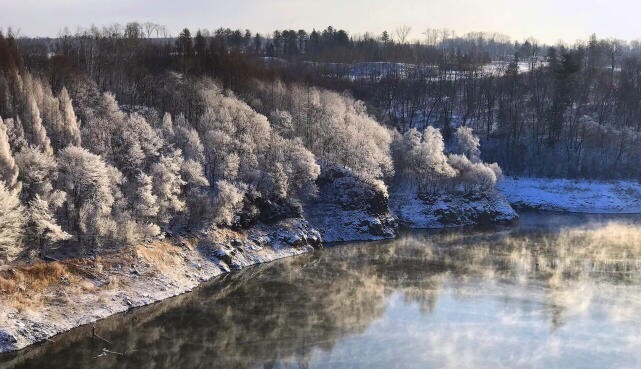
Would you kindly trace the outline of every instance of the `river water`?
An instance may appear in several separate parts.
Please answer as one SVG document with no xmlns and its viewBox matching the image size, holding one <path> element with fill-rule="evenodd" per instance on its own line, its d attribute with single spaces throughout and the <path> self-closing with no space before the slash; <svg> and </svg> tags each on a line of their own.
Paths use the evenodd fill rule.
<svg viewBox="0 0 641 369">
<path fill-rule="evenodd" d="M 191 293 L 98 322 L 96 332 L 111 343 L 91 337 L 91 328 L 85 326 L 54 338 L 55 343 L 47 343 L 15 354 L 0 356 L 0 368 L 296 368 L 641 368 L 641 229 L 639 217 L 525 214 L 518 227 L 434 232 L 408 231 L 396 240 L 339 245 L 322 249 L 314 253 L 251 268 L 216 279 Z"/>
</svg>

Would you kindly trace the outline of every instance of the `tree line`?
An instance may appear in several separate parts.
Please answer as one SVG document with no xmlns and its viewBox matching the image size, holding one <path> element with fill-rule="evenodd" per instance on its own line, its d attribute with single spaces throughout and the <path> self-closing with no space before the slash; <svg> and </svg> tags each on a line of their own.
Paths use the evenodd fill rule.
<svg viewBox="0 0 641 369">
<path fill-rule="evenodd" d="M 451 145 L 455 128 L 467 125 L 480 134 L 485 160 L 498 162 L 508 174 L 521 175 L 598 178 L 638 178 L 641 174 L 635 163 L 640 158 L 638 133 L 641 126 L 639 80 L 640 43 L 593 37 L 572 45 L 546 46 L 530 38 L 521 43 L 513 42 L 501 35 L 473 34 L 458 37 L 441 30 L 426 30 L 424 41 L 419 44 L 393 40 L 393 32 L 378 36 L 351 36 L 346 32 L 329 27 L 322 31 L 278 31 L 268 37 L 245 31 L 225 29 L 196 31 L 194 36 L 187 28 L 176 38 L 148 37 L 146 31 L 118 32 L 107 27 L 64 36 L 54 40 L 20 40 L 21 51 L 28 65 L 48 69 L 55 90 L 59 88 L 66 69 L 80 68 L 104 90 L 112 91 L 121 103 L 155 106 L 164 111 L 177 112 L 172 95 L 163 93 L 162 74 L 171 69 L 186 76 L 206 76 L 216 79 L 223 87 L 241 95 L 253 93 L 254 79 L 320 86 L 337 91 L 347 91 L 367 104 L 368 110 L 378 121 L 403 133 L 415 127 L 421 132 L 428 124 L 440 128 L 447 145 Z M 403 62 L 400 67 L 369 64 L 356 65 L 358 61 L 379 62 Z M 181 110 L 191 119 L 191 106 Z M 366 72 L 353 75 L 354 65 Z"/>
</svg>

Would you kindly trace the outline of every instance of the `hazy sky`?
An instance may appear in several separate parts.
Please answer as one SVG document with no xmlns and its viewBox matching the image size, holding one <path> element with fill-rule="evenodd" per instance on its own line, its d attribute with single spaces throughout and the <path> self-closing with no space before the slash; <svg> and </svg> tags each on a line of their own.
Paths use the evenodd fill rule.
<svg viewBox="0 0 641 369">
<path fill-rule="evenodd" d="M 276 28 L 321 29 L 330 25 L 347 30 L 354 34 L 368 31 L 378 33 L 386 29 L 390 31 L 405 23 L 413 28 L 411 38 L 418 39 L 425 28 L 453 28 L 460 34 L 472 31 L 488 31 L 504 33 L 519 40 L 530 35 L 545 42 L 554 42 L 560 39 L 571 42 L 595 33 L 601 37 L 615 37 L 625 39 L 641 38 L 641 27 L 638 20 L 641 13 L 641 2 L 634 0 L 435 0 L 323 0 L 305 1 L 283 0 L 50 0 L 0 0 L 0 28 L 11 26 L 27 36 L 54 36 L 66 25 L 73 31 L 77 26 L 104 25 L 116 22 L 125 23 L 133 20 L 154 22 L 166 25 L 174 36 L 183 27 L 215 29 L 219 27 L 246 28 L 263 33 L 269 32 Z"/>
</svg>

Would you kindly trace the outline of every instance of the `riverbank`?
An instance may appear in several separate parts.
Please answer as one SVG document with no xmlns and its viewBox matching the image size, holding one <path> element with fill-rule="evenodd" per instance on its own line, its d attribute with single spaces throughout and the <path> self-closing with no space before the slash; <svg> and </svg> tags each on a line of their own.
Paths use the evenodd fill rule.
<svg viewBox="0 0 641 369">
<path fill-rule="evenodd" d="M 190 291 L 201 283 L 219 275 L 253 265 L 310 252 L 323 242 L 378 240 L 397 237 L 397 222 L 390 212 L 386 195 L 377 190 L 365 196 L 359 191 L 344 192 L 352 195 L 339 198 L 324 198 L 308 210 L 310 222 L 301 218 L 284 220 L 271 225 L 258 224 L 245 231 L 213 228 L 193 235 L 174 236 L 165 240 L 124 249 L 94 257 L 18 266 L 0 271 L 0 352 L 16 351 L 36 343 L 55 339 L 55 335 L 133 308 L 143 306 Z M 425 217 L 425 224 L 404 224 L 411 228 L 441 228 L 447 218 L 449 227 L 465 226 L 482 221 L 486 213 L 495 215 L 485 221 L 500 222 L 504 214 L 519 217 L 499 195 L 493 201 L 440 201 L 438 206 L 421 200 L 420 212 L 413 215 L 415 219 Z M 438 216 L 434 216 L 425 212 L 435 212 Z M 354 189 L 351 179 L 349 188 Z"/>
<path fill-rule="evenodd" d="M 302 363 L 314 368 L 354 366 L 358 367 L 395 366 L 402 357 L 407 367 L 431 367 L 440 347 L 449 360 L 452 348 L 465 339 L 462 349 L 483 347 L 483 351 L 472 351 L 477 367 L 497 367 L 496 354 L 501 353 L 503 367 L 512 367 L 515 352 L 531 362 L 531 340 L 541 345 L 562 343 L 564 355 L 576 355 L 586 362 L 612 363 L 623 354 L 634 361 L 636 351 L 630 340 L 637 336 L 640 305 L 635 303 L 641 291 L 638 264 L 641 217 L 627 216 L 523 212 L 518 226 L 429 232 L 421 231 L 400 231 L 397 240 L 348 243 L 218 277 L 191 292 L 99 321 L 52 338 L 57 342 L 36 345 L 24 351 L 0 355 L 0 369 L 88 369 L 139 368 L 153 362 L 154 368 L 241 368 L 286 367 Z M 606 350 L 586 359 L 585 347 L 595 341 Z M 563 361 L 553 350 L 540 366 Z M 425 347 L 436 347 L 435 356 L 425 359 Z M 426 343 L 412 351 L 418 336 Z M 585 335 L 586 326 L 596 329 L 594 334 Z M 446 347 L 433 342 L 454 342 Z"/>
<path fill-rule="evenodd" d="M 498 191 L 503 194 L 512 206 L 517 209 L 529 209 L 547 211 L 586 213 L 619 214 L 632 214 L 641 213 L 641 183 L 630 181 L 607 181 L 529 178 L 522 178 L 506 177 L 497 187 Z"/>
<path fill-rule="evenodd" d="M 77 259 L 15 267 L 0 272 L 0 290 L 2 297 L 0 313 L 0 352 L 15 351 L 36 343 L 50 340 L 57 334 L 133 308 L 143 306 L 190 291 L 201 283 L 221 274 L 253 265 L 312 251 L 320 242 L 318 232 L 308 226 L 306 221 L 294 218 L 271 226 L 259 225 L 246 232 L 235 232 L 228 230 L 211 230 L 195 235 L 179 237 L 126 249 L 91 258 Z"/>
<path fill-rule="evenodd" d="M 512 224 L 518 222 L 519 216 L 501 194 L 495 191 L 487 194 L 462 196 L 456 196 L 449 194 L 442 194 L 427 196 L 421 196 L 411 191 L 399 191 L 390 193 L 390 206 L 393 213 L 400 223 L 409 228 L 422 229 L 438 229 L 470 226 L 478 224 L 486 225 L 491 224 Z"/>
</svg>

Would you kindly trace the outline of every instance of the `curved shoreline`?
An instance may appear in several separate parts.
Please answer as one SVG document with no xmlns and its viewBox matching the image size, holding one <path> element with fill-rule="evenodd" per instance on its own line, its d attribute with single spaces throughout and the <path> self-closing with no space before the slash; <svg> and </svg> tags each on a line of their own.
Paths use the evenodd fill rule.
<svg viewBox="0 0 641 369">
<path fill-rule="evenodd" d="M 0 305 L 0 353 L 17 351 L 40 342 L 44 342 L 61 333 L 135 308 L 144 306 L 191 291 L 202 283 L 233 270 L 239 270 L 246 267 L 313 251 L 313 245 L 318 245 L 318 233 L 302 220 L 297 219 L 285 221 L 273 226 L 259 226 L 244 233 L 221 230 L 211 231 L 196 238 L 178 238 L 167 241 L 125 249 L 95 258 L 67 260 L 43 265 L 53 265 L 64 272 L 60 279 L 36 294 L 20 286 L 14 293 L 6 293 Z M 89 273 L 79 265 L 87 266 L 100 271 Z M 9 273 L 23 273 L 20 267 L 12 268 Z M 24 266 L 25 272 L 32 266 Z"/>
<path fill-rule="evenodd" d="M 381 221 L 392 216 L 388 213 L 354 217 L 347 223 L 329 222 L 313 225 L 321 227 L 320 232 L 303 219 L 288 219 L 273 225 L 258 225 L 241 233 L 225 229 L 213 229 L 188 238 L 176 237 L 166 241 L 122 250 L 97 257 L 56 262 L 66 273 L 45 289 L 34 294 L 27 290 L 14 292 L 19 298 L 9 295 L 0 302 L 0 353 L 14 352 L 38 343 L 47 341 L 59 334 L 135 308 L 145 306 L 191 291 L 202 283 L 233 270 L 239 270 L 247 267 L 313 251 L 314 247 L 321 244 L 320 234 L 330 236 L 326 241 L 330 243 L 377 240 L 396 237 L 398 233 L 383 221 L 383 227 L 377 227 Z M 453 222 L 449 227 L 470 226 L 469 218 Z M 91 274 L 76 267 L 81 263 L 91 268 Z M 448 228 L 439 223 L 429 223 L 435 228 Z M 411 228 L 428 228 L 415 225 Z M 337 239 L 337 233 L 344 236 Z"/>
</svg>

